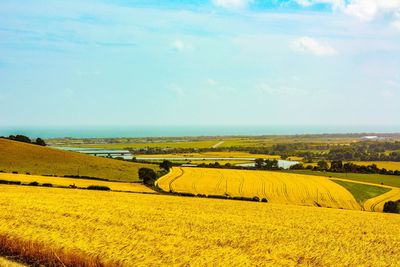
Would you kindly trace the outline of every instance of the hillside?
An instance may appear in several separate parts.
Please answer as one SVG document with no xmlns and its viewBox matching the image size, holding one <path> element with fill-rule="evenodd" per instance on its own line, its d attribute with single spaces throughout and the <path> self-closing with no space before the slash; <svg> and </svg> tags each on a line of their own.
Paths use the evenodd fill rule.
<svg viewBox="0 0 400 267">
<path fill-rule="evenodd" d="M 21 186 L 0 186 L 0 247 L 13 248 L 14 254 L 28 257 L 45 266 L 398 266 L 400 259 L 400 215 L 267 203 L 238 201 L 201 198 L 189 198 L 160 195 L 135 194 Z"/>
<path fill-rule="evenodd" d="M 55 175 L 59 176 L 70 175 L 76 175 L 101 178 L 116 181 L 138 181 L 138 168 L 145 167 L 155 169 L 159 168 L 155 165 L 127 162 L 81 154 L 76 152 L 65 151 L 19 142 L 4 139 L 0 139 L 0 171 L 9 172 L 27 173 L 39 175 Z"/>
<path fill-rule="evenodd" d="M 196 195 L 203 195 L 241 197 L 264 199 L 271 203 L 288 204 L 338 208 L 360 210 L 361 207 L 352 194 L 343 187 L 335 183 L 324 177 L 267 171 L 234 170 L 228 169 L 194 168 L 180 168 L 174 167 L 171 172 L 157 180 L 157 185 L 163 190 L 168 192 L 183 193 L 190 193 Z"/>
</svg>

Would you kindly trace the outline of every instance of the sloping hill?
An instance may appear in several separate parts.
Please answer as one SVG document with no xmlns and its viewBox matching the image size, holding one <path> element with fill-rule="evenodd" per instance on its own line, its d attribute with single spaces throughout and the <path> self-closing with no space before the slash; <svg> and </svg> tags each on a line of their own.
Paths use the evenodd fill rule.
<svg viewBox="0 0 400 267">
<path fill-rule="evenodd" d="M 269 202 L 273 203 L 328 207 L 361 210 L 361 207 L 350 192 L 343 187 L 335 183 L 324 177 L 285 173 L 283 172 L 221 169 L 203 168 L 193 168 L 187 167 L 180 168 L 174 167 L 168 174 L 157 180 L 157 185 L 163 190 L 169 192 L 198 194 L 203 195 L 241 197 L 251 198 L 256 197 L 260 199 L 264 198 Z"/>
<path fill-rule="evenodd" d="M 117 181 L 138 181 L 138 169 L 142 167 L 147 167 L 157 170 L 158 166 L 149 164 L 133 163 L 81 154 L 76 152 L 64 151 L 51 148 L 3 139 L 0 138 L 0 171 L 10 172 L 27 173 L 39 175 L 55 175 L 59 176 L 70 175 L 76 175 L 100 178 Z"/>
</svg>

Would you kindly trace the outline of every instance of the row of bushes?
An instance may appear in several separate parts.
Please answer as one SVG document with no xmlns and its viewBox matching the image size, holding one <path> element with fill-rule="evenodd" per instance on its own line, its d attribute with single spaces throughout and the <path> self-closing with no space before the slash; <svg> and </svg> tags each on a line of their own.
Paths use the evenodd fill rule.
<svg viewBox="0 0 400 267">
<path fill-rule="evenodd" d="M 179 193 L 171 191 L 169 192 L 175 195 L 190 197 L 212 198 L 222 199 L 239 200 L 245 201 L 262 202 L 267 202 L 269 201 L 265 198 L 260 199 L 260 198 L 256 196 L 252 197 L 241 197 L 237 196 L 221 195 L 210 195 L 202 194 L 184 193 L 186 192 Z"/>
<path fill-rule="evenodd" d="M 39 182 L 35 181 L 31 182 L 27 184 L 24 184 L 20 181 L 14 181 L 4 180 L 0 180 L 0 184 L 17 185 L 21 185 L 38 186 L 49 187 L 53 187 L 53 184 L 49 183 L 45 183 L 41 184 Z M 91 185 L 86 188 L 89 190 L 93 190 L 108 191 L 112 190 L 110 188 L 106 186 L 96 185 Z M 79 188 L 73 184 L 67 187 L 61 186 L 63 188 Z"/>
</svg>

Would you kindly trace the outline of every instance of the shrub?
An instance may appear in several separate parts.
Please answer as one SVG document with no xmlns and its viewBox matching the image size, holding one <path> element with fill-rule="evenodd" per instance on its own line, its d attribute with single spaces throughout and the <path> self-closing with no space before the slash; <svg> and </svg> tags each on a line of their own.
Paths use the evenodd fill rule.
<svg viewBox="0 0 400 267">
<path fill-rule="evenodd" d="M 256 196 L 252 198 L 252 201 L 259 202 L 260 200 L 260 198 Z"/>
<path fill-rule="evenodd" d="M 37 186 L 40 184 L 38 182 L 34 181 L 32 182 L 31 182 L 27 185 L 33 186 Z"/>
<path fill-rule="evenodd" d="M 27 172 L 24 174 L 29 175 L 30 175 L 30 172 Z"/>
<path fill-rule="evenodd" d="M 52 187 L 54 186 L 50 183 L 43 183 L 42 186 L 47 187 Z"/>
<path fill-rule="evenodd" d="M 18 171 L 12 171 L 12 174 L 18 174 Z"/>
<path fill-rule="evenodd" d="M 104 191 L 108 191 L 112 190 L 110 188 L 106 186 L 95 185 L 91 185 L 87 187 L 87 189 L 92 190 L 99 190 Z"/>
<path fill-rule="evenodd" d="M 269 201 L 265 198 L 263 198 L 262 197 L 261 202 L 267 202 Z"/>
<path fill-rule="evenodd" d="M 139 179 L 143 181 L 143 183 L 148 184 L 154 184 L 155 180 L 156 180 L 157 176 L 156 172 L 152 169 L 148 168 L 140 168 L 138 172 Z"/>
<path fill-rule="evenodd" d="M 400 200 L 398 201 L 389 201 L 384 204 L 384 207 L 383 212 L 390 213 L 400 213 Z"/>
</svg>

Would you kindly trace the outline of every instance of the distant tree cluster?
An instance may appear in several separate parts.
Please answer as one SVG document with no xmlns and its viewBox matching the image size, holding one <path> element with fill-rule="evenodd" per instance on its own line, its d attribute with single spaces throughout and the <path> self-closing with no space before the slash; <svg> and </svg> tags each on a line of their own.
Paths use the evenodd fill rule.
<svg viewBox="0 0 400 267">
<path fill-rule="evenodd" d="M 11 135 L 8 137 L 1 137 L 3 138 L 15 141 L 27 143 L 43 146 L 46 146 L 46 144 L 44 140 L 40 138 L 36 138 L 35 140 L 32 140 L 28 137 L 24 135 Z"/>
</svg>

